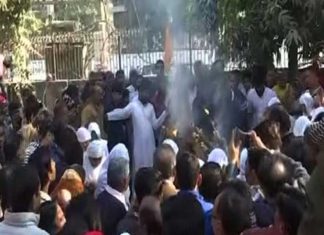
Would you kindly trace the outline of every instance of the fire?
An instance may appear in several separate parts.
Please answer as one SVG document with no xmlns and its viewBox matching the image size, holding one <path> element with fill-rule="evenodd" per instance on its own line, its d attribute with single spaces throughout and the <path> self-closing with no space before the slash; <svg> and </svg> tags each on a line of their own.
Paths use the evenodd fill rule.
<svg viewBox="0 0 324 235">
<path fill-rule="evenodd" d="M 178 131 L 177 129 L 173 129 L 172 131 L 172 135 L 175 137 L 177 137 Z"/>
</svg>

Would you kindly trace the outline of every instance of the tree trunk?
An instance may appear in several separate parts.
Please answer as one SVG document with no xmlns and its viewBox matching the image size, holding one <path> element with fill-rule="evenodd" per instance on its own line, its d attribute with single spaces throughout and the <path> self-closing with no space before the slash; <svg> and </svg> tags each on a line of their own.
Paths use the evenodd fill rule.
<svg viewBox="0 0 324 235">
<path fill-rule="evenodd" d="M 298 70 L 298 48 L 296 44 L 295 43 L 291 43 L 293 44 L 288 48 L 288 77 L 289 81 L 292 81 L 296 79 Z"/>
</svg>

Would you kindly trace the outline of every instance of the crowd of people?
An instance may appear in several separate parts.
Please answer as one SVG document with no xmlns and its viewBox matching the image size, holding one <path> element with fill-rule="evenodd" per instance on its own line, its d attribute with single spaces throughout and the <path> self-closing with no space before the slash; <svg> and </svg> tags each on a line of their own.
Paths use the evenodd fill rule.
<svg viewBox="0 0 324 235">
<path fill-rule="evenodd" d="M 323 72 L 316 63 L 299 71 L 297 78 L 288 80 L 285 71 L 268 70 L 263 66 L 255 65 L 248 71 L 238 71 L 224 72 L 222 61 L 217 61 L 209 68 L 200 61 L 195 63 L 193 72 L 173 73 L 181 78 L 166 75 L 163 60 L 156 62 L 156 76 L 144 77 L 135 70 L 131 71 L 127 80 L 124 71 L 91 73 L 84 87 L 70 85 L 59 94 L 52 105 L 47 99 L 40 101 L 32 91 L 24 91 L 17 95 L 17 99 L 9 100 L 5 90 L 1 89 L 0 100 L 0 225 L 0 234 L 7 235 L 57 235 L 271 235 L 293 235 L 324 234 L 324 121 Z M 168 107 L 178 96 L 169 97 L 168 93 L 173 79 L 182 79 L 189 82 L 189 91 L 181 91 L 180 105 L 188 105 L 191 113 L 190 124 L 185 130 L 178 131 L 172 122 L 178 118 Z M 49 93 L 49 84 L 49 80 L 45 91 Z M 184 110 L 181 106 L 178 115 Z"/>
</svg>

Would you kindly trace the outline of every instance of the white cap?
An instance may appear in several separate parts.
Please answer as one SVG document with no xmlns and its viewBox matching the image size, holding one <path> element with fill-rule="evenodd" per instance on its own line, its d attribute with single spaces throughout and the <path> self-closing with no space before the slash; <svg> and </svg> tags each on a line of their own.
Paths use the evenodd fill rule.
<svg viewBox="0 0 324 235">
<path fill-rule="evenodd" d="M 313 98 L 309 92 L 305 92 L 304 95 L 303 93 L 299 99 L 299 103 L 305 106 L 306 110 L 308 115 L 310 115 L 312 110 L 313 110 L 314 104 L 315 103 Z"/>
<path fill-rule="evenodd" d="M 90 143 L 87 149 L 87 153 L 88 157 L 93 158 L 100 158 L 104 157 L 105 154 L 102 142 L 99 140 L 95 140 L 91 142 Z"/>
<path fill-rule="evenodd" d="M 177 155 L 179 151 L 179 147 L 178 146 L 175 142 L 174 140 L 170 139 L 165 139 L 163 142 L 163 144 L 169 145 L 173 150 L 176 155 Z"/>
<path fill-rule="evenodd" d="M 223 169 L 223 167 L 228 165 L 228 158 L 226 154 L 223 150 L 219 148 L 216 148 L 209 154 L 207 162 L 213 162 L 219 164 Z"/>
<path fill-rule="evenodd" d="M 83 143 L 91 140 L 91 135 L 89 131 L 84 127 L 80 127 L 77 131 L 76 133 L 77 137 L 79 143 Z"/>
<path fill-rule="evenodd" d="M 110 153 L 110 159 L 117 158 L 123 158 L 129 161 L 130 160 L 129 157 L 129 153 L 125 145 L 121 143 L 120 143 L 113 147 L 113 148 Z"/>
<path fill-rule="evenodd" d="M 307 116 L 302 116 L 300 117 L 296 120 L 293 128 L 293 132 L 294 136 L 299 137 L 305 136 L 304 135 L 304 133 L 307 128 L 311 123 L 311 122 L 308 118 Z"/>
<path fill-rule="evenodd" d="M 311 122 L 314 122 L 320 114 L 324 113 L 324 107 L 319 107 L 315 109 L 311 112 Z"/>
<path fill-rule="evenodd" d="M 280 100 L 276 97 L 272 97 L 274 98 L 271 98 L 267 105 L 269 107 L 270 107 L 276 104 L 281 104 Z"/>
</svg>

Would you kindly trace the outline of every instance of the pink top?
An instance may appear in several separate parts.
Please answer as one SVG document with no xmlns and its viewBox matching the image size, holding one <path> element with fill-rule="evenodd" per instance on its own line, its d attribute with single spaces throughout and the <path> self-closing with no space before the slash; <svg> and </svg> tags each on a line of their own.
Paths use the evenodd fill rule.
<svg viewBox="0 0 324 235">
<path fill-rule="evenodd" d="M 1 53 L 0 55 L 0 77 L 2 77 L 4 72 L 4 64 L 3 66 L 4 57 Z"/>
</svg>

